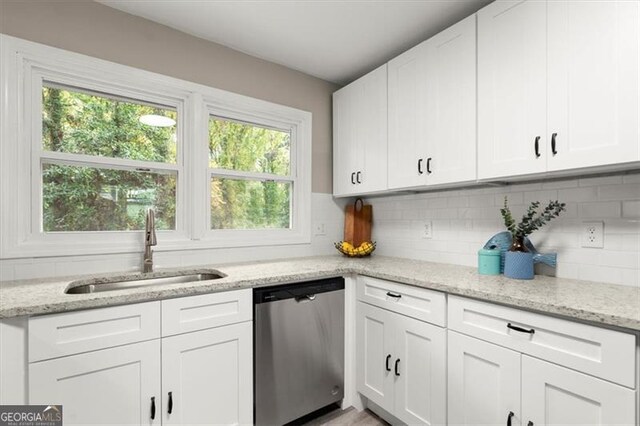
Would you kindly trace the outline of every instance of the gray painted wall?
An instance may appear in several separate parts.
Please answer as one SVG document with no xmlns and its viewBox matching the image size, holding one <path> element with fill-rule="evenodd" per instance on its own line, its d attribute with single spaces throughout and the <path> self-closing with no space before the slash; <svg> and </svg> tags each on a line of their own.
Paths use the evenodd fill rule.
<svg viewBox="0 0 640 426">
<path fill-rule="evenodd" d="M 313 114 L 313 177 L 312 192 L 332 193 L 332 145 L 331 94 L 339 87 L 331 83 L 187 34 L 153 22 L 119 11 L 89 0 L 0 0 L 0 32 L 5 34 L 154 72 L 309 111 Z"/>
</svg>

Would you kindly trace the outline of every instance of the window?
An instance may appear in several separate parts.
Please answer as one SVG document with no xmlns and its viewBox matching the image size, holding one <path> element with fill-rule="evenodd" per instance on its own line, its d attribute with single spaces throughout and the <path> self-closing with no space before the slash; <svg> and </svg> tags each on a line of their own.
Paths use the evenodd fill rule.
<svg viewBox="0 0 640 426">
<path fill-rule="evenodd" d="M 142 248 L 145 210 L 154 208 L 158 233 L 158 251 L 310 243 L 311 163 L 311 113 L 9 37 L 0 34 L 0 136 L 1 204 L 0 257 L 7 258 L 112 253 L 139 253 Z"/>
<path fill-rule="evenodd" d="M 46 81 L 42 86 L 42 149 L 41 153 L 42 203 L 42 228 L 43 232 L 126 231 L 143 229 L 146 209 L 155 209 L 157 230 L 176 230 L 176 183 L 178 178 L 176 121 L 178 116 L 175 108 L 141 103 L 130 99 L 125 99 L 59 85 Z"/>
<path fill-rule="evenodd" d="M 291 130 L 273 128 L 212 116 L 209 120 L 209 159 L 211 215 L 210 222 L 211 229 L 261 229 L 266 228 L 291 229 L 291 208 L 293 179 L 291 175 Z"/>
</svg>

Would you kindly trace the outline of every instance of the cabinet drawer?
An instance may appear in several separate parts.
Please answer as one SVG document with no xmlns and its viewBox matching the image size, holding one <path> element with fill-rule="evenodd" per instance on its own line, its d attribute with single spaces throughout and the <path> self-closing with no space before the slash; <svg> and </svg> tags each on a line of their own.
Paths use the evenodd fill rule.
<svg viewBox="0 0 640 426">
<path fill-rule="evenodd" d="M 210 328 L 251 320 L 252 316 L 252 289 L 247 289 L 223 292 L 187 297 L 166 300 L 162 300 L 162 336 L 167 336 Z"/>
<path fill-rule="evenodd" d="M 29 318 L 29 362 L 33 362 L 48 359 L 100 349 L 152 339 L 160 337 L 160 302 L 144 303 L 41 316 Z"/>
<path fill-rule="evenodd" d="M 634 335 L 520 310 L 458 297 L 450 296 L 448 300 L 448 327 L 452 329 L 480 339 L 492 342 L 555 363 L 633 388 L 635 388 L 635 339 Z"/>
<path fill-rule="evenodd" d="M 374 278 L 362 276 L 358 278 L 357 295 L 358 300 L 424 321 L 444 327 L 446 322 L 446 298 L 444 293 L 434 291 Z"/>
</svg>

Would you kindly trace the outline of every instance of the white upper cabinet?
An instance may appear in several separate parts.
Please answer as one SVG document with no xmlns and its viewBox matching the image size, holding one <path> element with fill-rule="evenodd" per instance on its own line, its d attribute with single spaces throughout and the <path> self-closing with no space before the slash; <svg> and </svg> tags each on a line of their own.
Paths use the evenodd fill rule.
<svg viewBox="0 0 640 426">
<path fill-rule="evenodd" d="M 427 41 L 427 57 L 426 80 L 427 87 L 426 108 L 426 167 L 428 185 L 443 184 L 476 180 L 476 18 L 474 14 Z"/>
<path fill-rule="evenodd" d="M 539 1 L 497 1 L 478 11 L 478 178 L 504 177 L 542 172 L 546 170 L 545 158 L 546 132 L 546 4 Z"/>
<path fill-rule="evenodd" d="M 334 195 L 339 196 L 376 192 L 387 189 L 387 68 L 385 64 L 333 94 L 333 134 L 334 138 L 333 153 L 333 175 Z"/>
<path fill-rule="evenodd" d="M 549 1 L 547 5 L 548 49 L 547 73 L 548 79 L 548 138 L 555 134 L 555 148 L 549 144 L 547 160 L 549 171 L 622 163 L 640 160 L 639 117 L 639 60 L 640 30 L 639 19 L 640 1 Z"/>
<path fill-rule="evenodd" d="M 388 158 L 389 162 L 388 175 L 389 188 L 394 189 L 425 185 L 426 181 L 425 160 L 427 156 L 426 151 L 426 59 L 427 44 L 424 42 L 388 62 L 388 94 L 389 108 L 388 112 L 389 124 Z"/>
<path fill-rule="evenodd" d="M 476 180 L 476 24 L 474 15 L 462 21 L 397 57 L 389 62 L 389 142 L 388 147 L 389 169 L 389 188 L 394 189 Z"/>
<path fill-rule="evenodd" d="M 478 12 L 478 178 L 488 179 L 635 162 L 640 160 L 639 119 L 639 70 L 638 66 L 640 30 L 639 17 L 640 3 L 625 1 L 501 1 L 493 3 Z"/>
</svg>

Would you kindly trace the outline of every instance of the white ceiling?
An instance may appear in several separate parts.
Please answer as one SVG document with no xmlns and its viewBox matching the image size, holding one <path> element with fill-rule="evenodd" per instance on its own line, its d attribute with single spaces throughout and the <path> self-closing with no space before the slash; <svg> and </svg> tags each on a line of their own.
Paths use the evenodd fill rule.
<svg viewBox="0 0 640 426">
<path fill-rule="evenodd" d="M 338 84 L 348 83 L 411 47 L 476 11 L 491 0 L 311 0 L 307 1 L 285 0 L 247 0 L 231 1 L 209 0 L 97 0 L 105 5 L 160 23 L 179 30 Z"/>
</svg>

